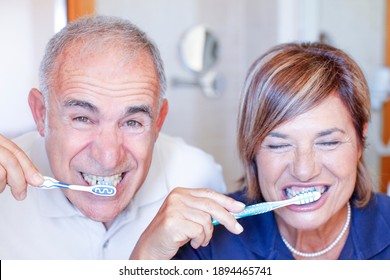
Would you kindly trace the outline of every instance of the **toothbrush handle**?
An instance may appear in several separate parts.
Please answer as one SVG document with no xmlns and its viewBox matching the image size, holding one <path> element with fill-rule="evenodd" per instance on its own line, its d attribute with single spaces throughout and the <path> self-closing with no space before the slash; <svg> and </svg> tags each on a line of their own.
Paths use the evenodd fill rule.
<svg viewBox="0 0 390 280">
<path fill-rule="evenodd" d="M 39 186 L 39 188 L 51 189 L 52 188 L 64 188 L 74 190 L 89 192 L 99 196 L 114 196 L 116 193 L 116 189 L 114 186 L 106 185 L 102 185 L 86 186 L 69 184 L 62 182 L 56 180 L 56 179 L 46 176 L 44 177 L 45 181 L 43 185 Z"/>
<path fill-rule="evenodd" d="M 75 185 L 71 185 L 71 184 L 66 187 L 72 190 L 83 191 L 85 191 L 89 192 L 91 191 L 87 188 L 83 186 Z"/>
<path fill-rule="evenodd" d="M 57 183 L 46 184 L 38 186 L 38 188 L 44 189 L 48 189 L 61 188 L 69 189 L 69 185 L 64 183 L 59 182 Z"/>
<path fill-rule="evenodd" d="M 237 219 L 241 218 L 260 214 L 264 213 L 283 207 L 294 204 L 304 204 L 313 202 L 319 199 L 322 195 L 317 191 L 315 190 L 313 191 L 301 193 L 297 195 L 292 198 L 285 200 L 270 202 L 265 202 L 252 205 L 246 207 L 242 212 L 238 213 L 231 214 Z M 219 222 L 212 218 L 212 224 L 218 226 Z"/>
<path fill-rule="evenodd" d="M 273 210 L 272 204 L 267 202 L 263 202 L 265 203 L 260 203 L 248 206 L 242 211 L 238 213 L 233 214 L 233 216 L 237 219 L 255 215 L 265 213 Z"/>
<path fill-rule="evenodd" d="M 275 209 L 286 206 L 292 203 L 288 200 L 285 201 L 269 202 L 265 202 L 252 205 L 248 206 L 242 211 L 238 213 L 233 213 L 232 215 L 237 219 L 238 219 L 250 216 L 261 214 L 272 211 Z M 212 219 L 212 223 L 213 225 L 217 225 L 220 223 L 214 219 Z"/>
<path fill-rule="evenodd" d="M 51 189 L 54 188 L 60 188 L 76 190 L 83 191 L 87 191 L 83 187 L 75 185 L 73 185 L 65 183 L 58 181 L 54 182 L 51 182 L 51 184 L 48 184 L 39 186 L 39 188 Z"/>
</svg>

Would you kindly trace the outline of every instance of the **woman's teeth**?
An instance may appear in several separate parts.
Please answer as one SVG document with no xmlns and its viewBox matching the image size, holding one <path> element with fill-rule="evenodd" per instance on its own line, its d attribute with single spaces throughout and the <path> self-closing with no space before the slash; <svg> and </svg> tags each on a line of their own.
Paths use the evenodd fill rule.
<svg viewBox="0 0 390 280">
<path fill-rule="evenodd" d="M 110 185 L 115 187 L 119 184 L 122 179 L 122 174 L 118 174 L 110 176 L 99 176 L 82 173 L 82 175 L 85 181 L 90 185 Z"/>
<path fill-rule="evenodd" d="M 302 187 L 297 188 L 291 187 L 286 189 L 285 192 L 288 199 L 292 198 L 302 193 L 309 192 L 317 191 L 321 193 L 322 194 L 326 192 L 329 188 L 329 186 L 314 186 L 316 187 L 304 188 L 300 188 Z"/>
</svg>

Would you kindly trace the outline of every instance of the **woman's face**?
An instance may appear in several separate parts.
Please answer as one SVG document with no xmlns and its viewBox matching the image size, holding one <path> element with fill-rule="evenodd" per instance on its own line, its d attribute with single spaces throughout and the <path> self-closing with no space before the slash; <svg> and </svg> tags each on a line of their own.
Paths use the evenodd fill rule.
<svg viewBox="0 0 390 280">
<path fill-rule="evenodd" d="M 294 205 L 278 209 L 276 213 L 288 224 L 298 229 L 308 230 L 316 228 L 325 223 L 346 204 L 352 194 L 355 187 L 358 161 L 362 153 L 349 112 L 337 95 L 333 94 L 313 109 L 277 127 L 267 135 L 256 154 L 256 159 L 261 192 L 266 201 L 274 201 L 287 199 L 305 191 L 316 189 L 322 193 L 321 198 L 313 203 L 299 206 Z"/>
</svg>

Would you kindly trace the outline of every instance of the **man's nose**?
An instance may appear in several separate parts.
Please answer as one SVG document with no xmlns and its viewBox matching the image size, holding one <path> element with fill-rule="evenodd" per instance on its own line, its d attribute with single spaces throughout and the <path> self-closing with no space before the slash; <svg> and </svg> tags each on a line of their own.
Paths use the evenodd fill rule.
<svg viewBox="0 0 390 280">
<path fill-rule="evenodd" d="M 294 177 L 303 182 L 308 181 L 313 178 L 320 174 L 320 168 L 317 157 L 314 151 L 310 150 L 297 150 L 294 155 L 293 160 L 291 164 L 291 172 Z"/>
<path fill-rule="evenodd" d="M 124 155 L 123 143 L 123 139 L 119 132 L 115 129 L 104 129 L 97 134 L 93 142 L 92 153 L 93 158 L 100 164 L 102 168 L 107 169 L 114 169 L 118 166 L 122 159 Z"/>
</svg>

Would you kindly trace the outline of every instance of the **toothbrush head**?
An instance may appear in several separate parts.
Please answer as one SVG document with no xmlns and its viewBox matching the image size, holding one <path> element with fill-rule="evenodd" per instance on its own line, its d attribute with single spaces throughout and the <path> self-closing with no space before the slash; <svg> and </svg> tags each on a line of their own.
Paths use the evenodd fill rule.
<svg viewBox="0 0 390 280">
<path fill-rule="evenodd" d="M 96 195 L 103 196 L 114 196 L 116 193 L 116 188 L 112 186 L 106 185 L 96 185 L 92 186 L 91 192 Z"/>
<path fill-rule="evenodd" d="M 296 196 L 296 200 L 295 204 L 300 205 L 311 203 L 318 200 L 321 196 L 321 193 L 317 191 L 306 191 L 308 192 L 303 192 Z"/>
</svg>

